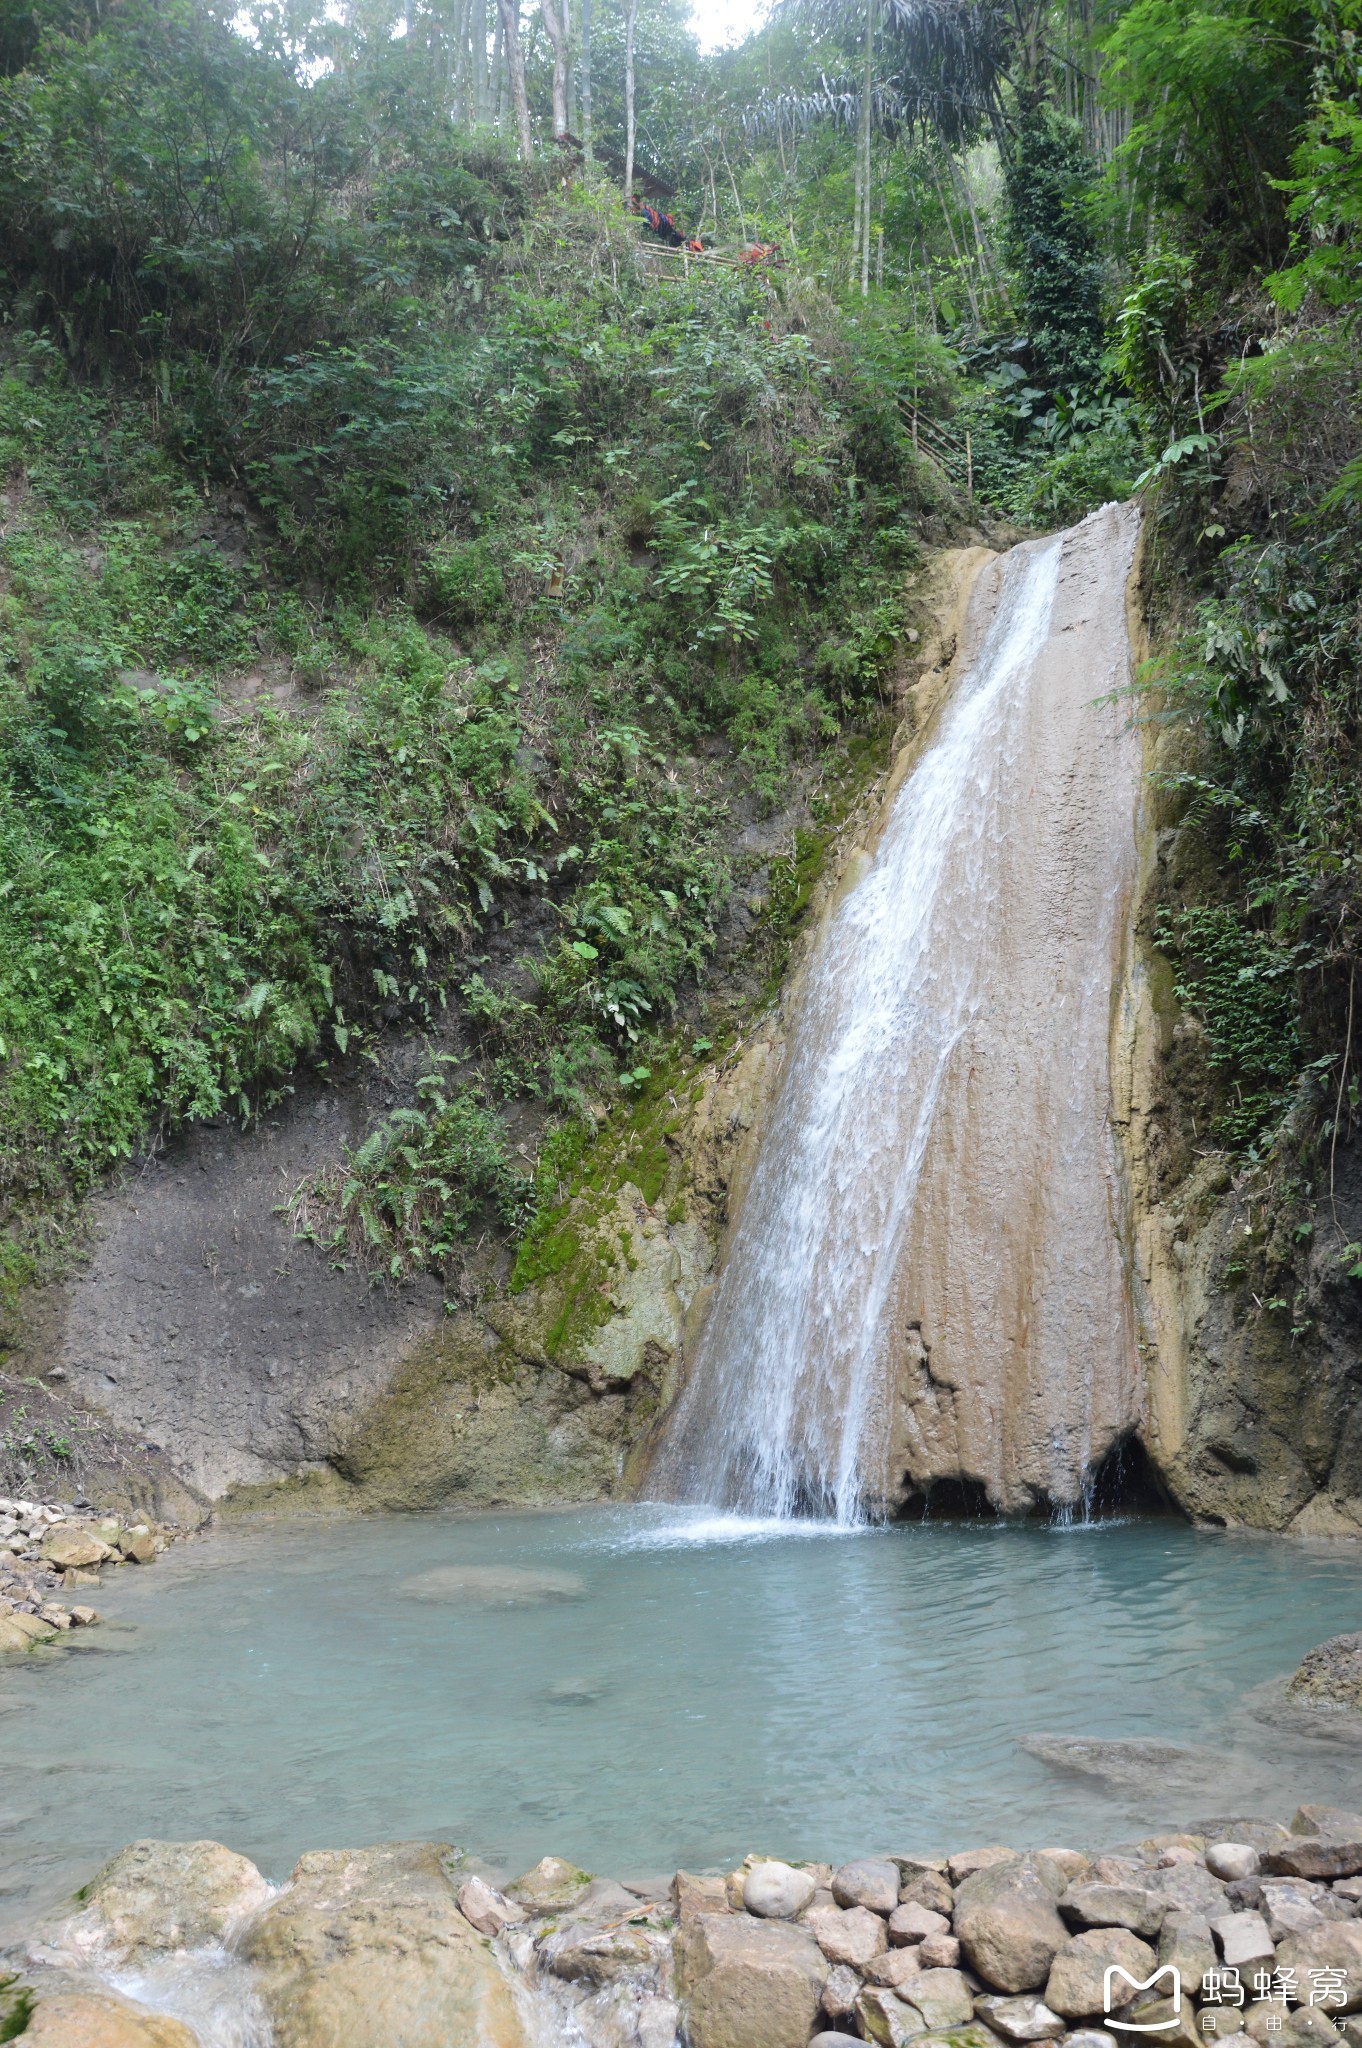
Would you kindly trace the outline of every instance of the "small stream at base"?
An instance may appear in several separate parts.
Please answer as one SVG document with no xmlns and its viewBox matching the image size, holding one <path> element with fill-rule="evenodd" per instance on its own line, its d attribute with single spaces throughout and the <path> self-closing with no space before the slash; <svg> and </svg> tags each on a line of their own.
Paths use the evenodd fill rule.
<svg viewBox="0 0 1362 2048">
<path fill-rule="evenodd" d="M 1106 1843 L 1207 1814 L 1287 1813 L 1298 1799 L 1362 1805 L 1362 1744 L 1312 1737 L 1264 1715 L 1272 1687 L 1321 1638 L 1362 1624 L 1362 1558 L 1354 1549 L 1193 1530 L 1170 1519 L 1056 1527 L 931 1523 L 844 1532 L 645 1505 L 634 1508 L 296 1523 L 225 1533 L 110 1580 L 97 1598 L 107 1621 L 69 1648 L 8 1664 L 0 1679 L 1 1926 L 14 1932 L 135 1836 L 224 1840 L 280 1880 L 302 1849 L 414 1837 L 450 1839 L 510 1875 L 551 1851 L 618 1878 L 716 1866 L 752 1850 L 834 1860 L 873 1849 L 938 1850 L 979 1841 Z M 1090 1738 L 1117 1748 L 1073 1753 L 1063 1738 Z M 1061 1740 L 1038 1755 L 1018 1744 L 1040 1734 Z M 1175 1744 L 1185 1758 L 1129 1747 Z"/>
</svg>

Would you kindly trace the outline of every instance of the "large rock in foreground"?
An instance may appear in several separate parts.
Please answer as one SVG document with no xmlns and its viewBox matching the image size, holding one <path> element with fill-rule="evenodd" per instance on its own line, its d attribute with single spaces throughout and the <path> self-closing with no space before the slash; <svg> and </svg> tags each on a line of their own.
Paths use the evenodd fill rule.
<svg viewBox="0 0 1362 2048">
<path fill-rule="evenodd" d="M 310 1853 L 299 1861 L 285 1890 L 261 1917 L 242 1945 L 243 1956 L 257 1969 L 259 1990 L 273 2023 L 276 2048 L 527 2048 L 511 1994 L 490 1947 L 459 1913 L 447 1865 L 449 1852 L 434 1844 L 418 1843 Z"/>
<path fill-rule="evenodd" d="M 805 1930 L 789 1923 L 734 1914 L 701 1914 L 681 1929 L 675 1948 L 676 1973 L 690 2048 L 805 2048 L 814 2030 L 828 1967 L 817 1945 Z"/>
<path fill-rule="evenodd" d="M 236 1925 L 266 1904 L 272 1888 L 247 1858 L 211 1840 L 180 1843 L 148 1839 L 130 1844 L 99 1871 L 84 1893 L 85 1917 L 120 1960 L 141 1953 L 196 1947 L 222 1938 Z"/>
<path fill-rule="evenodd" d="M 1018 1858 L 977 1870 L 960 1885 L 955 1900 L 954 1931 L 972 1968 L 995 1990 L 1012 1994 L 1039 1989 L 1046 1983 L 1054 1957 L 1070 1934 L 1057 1909 L 1056 1898 L 1064 1888 L 1062 1876 L 1053 1866 L 1027 1858 Z"/>
<path fill-rule="evenodd" d="M 37 1994 L 22 2039 L 25 2048 L 198 2048 L 197 2038 L 180 2020 L 152 2012 L 110 1991 L 62 1991 L 51 1995 Z"/>
</svg>

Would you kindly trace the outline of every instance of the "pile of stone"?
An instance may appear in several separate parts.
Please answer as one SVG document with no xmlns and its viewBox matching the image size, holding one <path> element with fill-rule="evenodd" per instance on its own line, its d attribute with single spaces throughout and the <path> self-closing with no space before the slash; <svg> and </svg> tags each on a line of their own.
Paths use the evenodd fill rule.
<svg viewBox="0 0 1362 2048">
<path fill-rule="evenodd" d="M 0 1651 L 25 1651 L 40 1642 L 51 1642 L 70 1628 L 92 1625 L 100 1619 L 95 1609 L 79 1601 L 68 1606 L 54 1596 L 100 1586 L 100 1567 L 111 1564 L 148 1564 L 181 1533 L 176 1527 L 138 1516 L 127 1522 L 75 1503 L 40 1503 L 22 1499 L 0 1498 Z"/>
<path fill-rule="evenodd" d="M 1119 2048 L 1141 2038 L 1191 2048 L 1228 2037 L 1236 2048 L 1362 2048 L 1362 1816 L 1305 1806 L 1287 1827 L 1251 1820 L 1151 1838 L 1106 1854 L 990 1847 L 944 1857 L 877 1855 L 836 1867 L 752 1857 L 732 1873 L 617 1884 L 550 1856 L 502 1890 L 448 1845 L 412 1843 L 306 1854 L 277 1892 L 246 1859 L 215 1843 L 136 1842 L 89 1882 L 75 1917 L 31 1943 L 0 1990 L 0 2039 L 29 2013 L 45 2048 L 84 2048 L 106 2039 L 126 2048 L 197 2048 L 190 2026 L 138 2003 L 122 1986 L 172 1953 L 189 1966 L 214 1943 L 214 2011 L 234 1986 L 237 2039 L 273 2039 L 279 2048 L 473 2048 L 526 2048 L 552 2040 L 600 2048 L 1012 2048 Z"/>
<path fill-rule="evenodd" d="M 945 1857 L 874 1856 L 833 1870 L 754 1860 L 724 1880 L 677 1876 L 675 1976 L 689 2048 L 843 2048 L 864 2040 L 892 2048 L 981 2048 L 1054 2041 L 1071 2048 L 1117 2048 L 1134 2033 L 1182 2048 L 1236 2034 L 1285 2048 L 1362 2048 L 1362 1928 L 1362 1816 L 1306 1806 L 1287 1828 L 1259 1822 L 1237 1823 L 1226 1833 L 1161 1835 L 1103 1856 L 1059 1848 L 1024 1854 L 999 1845 Z M 763 2018 L 735 2025 L 735 2015 L 759 2012 Z"/>
</svg>

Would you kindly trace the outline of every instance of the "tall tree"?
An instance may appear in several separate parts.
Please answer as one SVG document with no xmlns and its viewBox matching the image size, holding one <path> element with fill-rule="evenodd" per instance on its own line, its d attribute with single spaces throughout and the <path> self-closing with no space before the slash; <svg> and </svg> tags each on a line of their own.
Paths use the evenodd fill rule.
<svg viewBox="0 0 1362 2048">
<path fill-rule="evenodd" d="M 533 154 L 533 141 L 526 84 L 524 52 L 520 34 L 519 13 L 519 0 L 498 0 L 498 14 L 501 30 L 502 53 L 508 79 L 518 146 L 522 159 L 529 161 Z"/>
<path fill-rule="evenodd" d="M 636 144 L 635 65 L 635 42 L 637 18 L 637 0 L 628 0 L 626 34 L 625 81 L 626 147 L 624 183 L 624 195 L 627 202 L 632 197 Z"/>
<path fill-rule="evenodd" d="M 593 154 L 592 63 L 592 0 L 581 0 L 581 81 L 582 137 L 585 159 L 591 162 Z"/>
<path fill-rule="evenodd" d="M 569 113 L 571 30 L 568 0 L 541 0 L 541 13 L 553 52 L 552 91 L 553 132 L 556 139 L 569 133 Z"/>
</svg>

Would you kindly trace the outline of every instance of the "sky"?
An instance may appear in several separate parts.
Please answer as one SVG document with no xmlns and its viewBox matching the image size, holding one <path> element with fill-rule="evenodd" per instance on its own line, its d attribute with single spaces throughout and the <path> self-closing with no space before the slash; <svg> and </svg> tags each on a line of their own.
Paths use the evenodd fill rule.
<svg viewBox="0 0 1362 2048">
<path fill-rule="evenodd" d="M 764 18 L 767 11 L 766 0 L 694 0 L 691 11 L 691 22 L 703 51 L 709 51 L 743 40 Z"/>
</svg>

